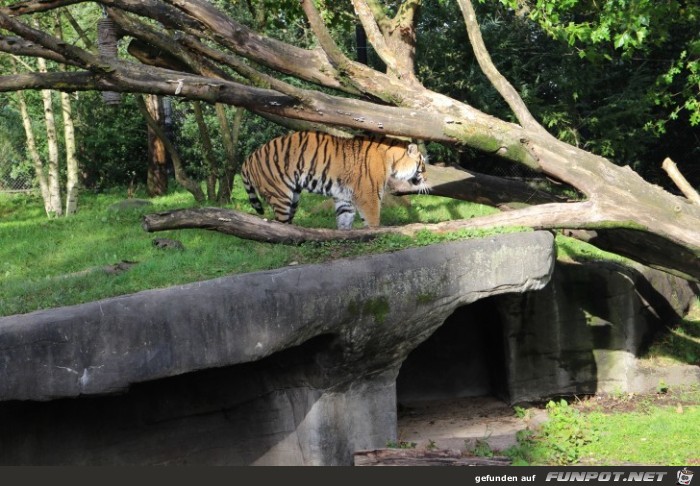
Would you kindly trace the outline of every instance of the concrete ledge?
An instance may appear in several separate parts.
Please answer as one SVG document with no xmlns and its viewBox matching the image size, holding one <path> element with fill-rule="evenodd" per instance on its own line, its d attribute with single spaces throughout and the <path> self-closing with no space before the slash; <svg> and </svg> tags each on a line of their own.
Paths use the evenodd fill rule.
<svg viewBox="0 0 700 486">
<path fill-rule="evenodd" d="M 322 335 L 333 335 L 343 357 L 327 366 L 343 370 L 346 380 L 398 366 L 409 351 L 430 335 L 456 307 L 490 295 L 540 289 L 548 282 L 554 265 L 552 234 L 545 232 L 532 232 L 456 242 L 378 255 L 227 277 L 200 283 L 144 292 L 80 305 L 0 318 L 0 400 L 42 400 L 125 391 L 131 384 L 179 375 L 193 371 L 255 361 Z"/>
<path fill-rule="evenodd" d="M 350 465 L 355 450 L 383 447 L 397 435 L 396 375 L 407 354 L 434 332 L 457 307 L 491 295 L 540 289 L 548 282 L 554 266 L 552 234 L 540 232 L 516 234 L 423 247 L 393 253 L 228 277 L 196 284 L 145 292 L 103 301 L 0 319 L 0 464 L 14 465 L 193 464 L 240 465 Z"/>
</svg>

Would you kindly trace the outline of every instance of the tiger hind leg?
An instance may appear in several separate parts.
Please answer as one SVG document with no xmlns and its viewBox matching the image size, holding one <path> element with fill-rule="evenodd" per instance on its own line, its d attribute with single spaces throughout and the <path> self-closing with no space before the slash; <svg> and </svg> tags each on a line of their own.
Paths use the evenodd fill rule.
<svg viewBox="0 0 700 486">
<path fill-rule="evenodd" d="M 276 196 L 270 197 L 269 202 L 273 209 L 276 221 L 291 224 L 297 209 L 300 196 L 299 192 L 295 192 L 295 191 L 286 196 Z"/>
<path fill-rule="evenodd" d="M 338 229 L 351 229 L 355 216 L 356 210 L 354 205 L 350 201 L 338 199 L 335 199 L 335 207 L 337 226 Z"/>
<path fill-rule="evenodd" d="M 256 191 L 252 184 L 250 183 L 247 172 L 244 171 L 242 174 L 242 181 L 245 189 L 247 193 L 250 204 L 257 213 L 261 215 L 264 214 L 264 209 L 261 202 L 258 198 Z"/>
</svg>

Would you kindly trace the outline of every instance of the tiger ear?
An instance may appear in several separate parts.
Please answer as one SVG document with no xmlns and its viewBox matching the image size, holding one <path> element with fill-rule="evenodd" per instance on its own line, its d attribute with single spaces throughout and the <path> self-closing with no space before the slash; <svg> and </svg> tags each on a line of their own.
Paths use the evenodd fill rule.
<svg viewBox="0 0 700 486">
<path fill-rule="evenodd" d="M 407 150 L 408 155 L 412 157 L 416 157 L 416 156 L 420 155 L 418 145 L 414 143 L 412 143 L 408 145 Z"/>
</svg>

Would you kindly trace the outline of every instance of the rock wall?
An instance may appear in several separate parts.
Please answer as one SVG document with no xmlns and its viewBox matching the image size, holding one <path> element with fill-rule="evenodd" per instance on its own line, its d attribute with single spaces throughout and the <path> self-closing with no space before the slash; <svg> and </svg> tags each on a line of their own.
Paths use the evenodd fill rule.
<svg viewBox="0 0 700 486">
<path fill-rule="evenodd" d="M 552 234 L 536 232 L 449 243 L 385 254 L 236 276 L 0 319 L 0 464 L 350 464 L 355 449 L 382 447 L 396 438 L 396 375 L 407 354 L 433 333 L 456 308 L 500 293 L 536 291 L 548 283 L 554 263 Z"/>
<path fill-rule="evenodd" d="M 630 266 L 607 262 L 592 262 L 584 264 L 558 263 L 550 284 L 543 291 L 494 299 L 504 329 L 509 397 L 511 402 L 540 400 L 544 397 L 619 391 L 650 391 L 636 381 L 638 357 L 645 352 L 653 337 L 683 316 L 694 296 L 693 287 L 686 281 L 640 265 Z"/>
<path fill-rule="evenodd" d="M 495 395 L 511 403 L 538 401 L 555 396 L 592 394 L 599 392 L 627 391 L 644 392 L 653 391 L 661 381 L 669 385 L 700 383 L 700 367 L 688 365 L 669 368 L 651 368 L 637 359 L 646 349 L 652 338 L 685 315 L 697 292 L 697 287 L 679 278 L 639 265 L 632 266 L 595 261 L 584 263 L 557 263 L 551 281 L 544 289 L 532 292 L 494 296 L 457 309 L 431 337 L 409 354 L 400 371 L 397 381 L 398 402 L 443 398 Z"/>
</svg>

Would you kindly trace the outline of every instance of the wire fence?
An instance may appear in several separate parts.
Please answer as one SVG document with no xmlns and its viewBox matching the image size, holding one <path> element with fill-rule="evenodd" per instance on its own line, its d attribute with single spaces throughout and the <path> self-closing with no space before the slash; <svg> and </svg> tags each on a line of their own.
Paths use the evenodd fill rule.
<svg viewBox="0 0 700 486">
<path fill-rule="evenodd" d="M 14 175 L 10 174 L 4 174 L 0 173 L 0 193 L 6 193 L 29 192 L 35 189 L 34 178 L 32 175 L 26 174 L 18 174 Z"/>
</svg>

